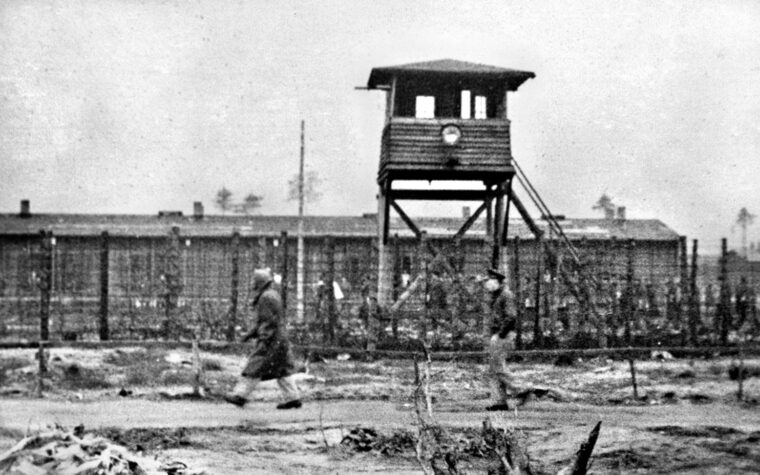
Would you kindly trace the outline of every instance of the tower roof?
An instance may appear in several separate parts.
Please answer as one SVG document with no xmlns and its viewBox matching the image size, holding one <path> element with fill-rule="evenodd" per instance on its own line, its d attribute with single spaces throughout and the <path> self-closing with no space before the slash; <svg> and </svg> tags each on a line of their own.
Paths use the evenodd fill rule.
<svg viewBox="0 0 760 475">
<path fill-rule="evenodd" d="M 397 76 L 418 76 L 423 75 L 432 76 L 436 75 L 453 77 L 484 78 L 507 82 L 509 90 L 515 90 L 528 79 L 536 77 L 533 72 L 504 68 L 495 66 L 449 59 L 441 59 L 432 61 L 412 63 L 400 65 L 373 68 L 368 81 L 368 88 L 373 89 L 389 84 L 392 77 Z"/>
</svg>

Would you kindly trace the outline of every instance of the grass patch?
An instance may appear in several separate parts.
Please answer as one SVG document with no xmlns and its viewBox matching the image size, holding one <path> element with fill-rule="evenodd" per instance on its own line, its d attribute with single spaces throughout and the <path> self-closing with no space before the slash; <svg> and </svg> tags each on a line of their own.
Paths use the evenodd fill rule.
<svg viewBox="0 0 760 475">
<path fill-rule="evenodd" d="M 143 348 L 127 351 L 121 350 L 116 350 L 108 354 L 104 359 L 104 363 L 119 367 L 125 369 L 125 384 L 129 386 L 147 386 L 155 384 L 161 381 L 162 373 L 171 366 L 166 362 L 163 351 L 153 350 L 147 350 Z"/>
<path fill-rule="evenodd" d="M 720 376 L 723 374 L 724 370 L 724 366 L 720 364 L 710 364 L 708 367 L 708 372 L 715 376 Z"/>
<path fill-rule="evenodd" d="M 202 369 L 205 371 L 223 371 L 222 363 L 217 360 L 213 359 L 202 359 Z"/>
<path fill-rule="evenodd" d="M 111 384 L 107 380 L 104 372 L 95 369 L 87 368 L 83 368 L 77 365 L 73 364 L 64 368 L 62 378 L 62 385 L 68 389 L 78 390 L 89 389 L 101 389 L 110 388 Z"/>
<path fill-rule="evenodd" d="M 167 369 L 168 365 L 163 360 L 159 363 L 150 363 L 144 362 L 127 368 L 125 380 L 126 384 L 130 386 L 148 386 L 160 381 L 163 371 Z"/>
<path fill-rule="evenodd" d="M 11 371 L 29 366 L 32 363 L 28 360 L 23 358 L 11 357 L 13 358 L 7 358 L 0 360 L 0 384 L 6 383 L 7 379 L 7 373 Z"/>
<path fill-rule="evenodd" d="M 163 360 L 163 357 L 155 352 L 150 352 L 143 348 L 127 351 L 118 349 L 106 355 L 103 361 L 107 364 L 120 367 L 126 367 L 138 365 L 148 362 L 154 362 L 157 360 Z"/>
<path fill-rule="evenodd" d="M 28 359 L 16 357 L 12 357 L 10 358 L 5 358 L 0 360 L 0 372 L 8 371 L 12 371 L 18 369 L 28 366 L 32 364 Z"/>
<path fill-rule="evenodd" d="M 179 385 L 186 385 L 191 383 L 192 379 L 192 375 L 189 371 L 177 370 L 173 370 L 162 373 L 161 378 L 162 384 L 170 386 Z"/>
</svg>

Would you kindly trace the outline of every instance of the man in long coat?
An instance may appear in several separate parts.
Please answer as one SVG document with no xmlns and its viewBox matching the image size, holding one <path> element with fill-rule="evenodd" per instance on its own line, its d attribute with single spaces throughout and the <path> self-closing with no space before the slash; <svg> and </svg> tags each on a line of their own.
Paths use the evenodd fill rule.
<svg viewBox="0 0 760 475">
<path fill-rule="evenodd" d="M 242 407 L 248 402 L 248 398 L 260 381 L 276 379 L 284 397 L 284 402 L 277 405 L 278 409 L 298 408 L 302 406 L 298 389 L 292 377 L 295 372 L 295 364 L 285 330 L 284 312 L 280 295 L 272 286 L 272 275 L 268 269 L 256 269 L 253 276 L 254 299 L 252 303 L 255 325 L 243 338 L 243 342 L 255 339 L 253 350 L 249 356 L 241 377 L 231 394 L 224 397 L 226 401 Z"/>
<path fill-rule="evenodd" d="M 508 402 L 509 392 L 515 390 L 512 377 L 508 370 L 506 361 L 509 355 L 515 348 L 517 321 L 516 307 L 514 296 L 505 284 L 505 275 L 491 268 L 484 286 L 489 295 L 490 323 L 490 337 L 488 342 L 489 370 L 494 388 L 494 403 L 487 407 L 487 411 L 500 411 L 509 410 Z"/>
</svg>

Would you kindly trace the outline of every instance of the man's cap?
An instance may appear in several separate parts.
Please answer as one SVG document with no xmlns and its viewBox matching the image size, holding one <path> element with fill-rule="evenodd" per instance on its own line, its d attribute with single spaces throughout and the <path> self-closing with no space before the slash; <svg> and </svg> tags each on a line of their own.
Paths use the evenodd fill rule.
<svg viewBox="0 0 760 475">
<path fill-rule="evenodd" d="M 272 281 L 272 275 L 270 270 L 265 268 L 260 269 L 255 269 L 253 275 L 253 282 L 254 288 L 260 288 Z"/>
<path fill-rule="evenodd" d="M 496 280 L 502 281 L 506 279 L 506 276 L 502 273 L 498 271 L 495 269 L 488 269 L 487 272 L 488 277 L 491 278 L 498 279 Z"/>
</svg>

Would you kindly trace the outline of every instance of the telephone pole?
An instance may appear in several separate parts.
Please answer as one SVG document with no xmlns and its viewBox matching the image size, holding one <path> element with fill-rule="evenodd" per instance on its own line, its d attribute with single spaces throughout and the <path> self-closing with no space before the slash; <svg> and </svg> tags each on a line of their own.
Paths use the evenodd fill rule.
<svg viewBox="0 0 760 475">
<path fill-rule="evenodd" d="M 304 135 L 305 123 L 303 119 L 301 122 L 300 147 L 300 155 L 298 185 L 298 215 L 297 238 L 297 289 L 296 293 L 297 297 L 296 308 L 297 320 L 299 323 L 304 321 L 304 250 L 303 227 L 304 203 L 304 162 L 305 152 Z"/>
</svg>

